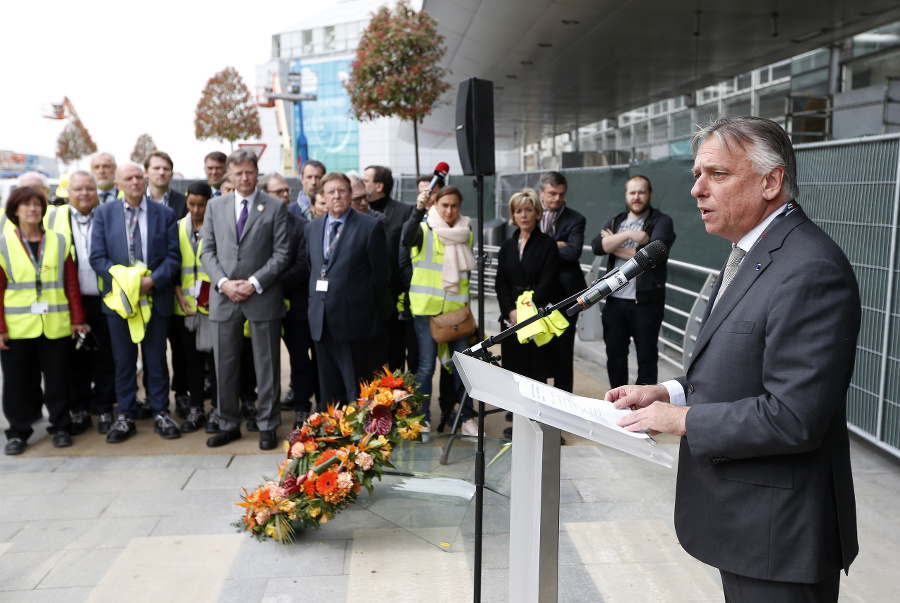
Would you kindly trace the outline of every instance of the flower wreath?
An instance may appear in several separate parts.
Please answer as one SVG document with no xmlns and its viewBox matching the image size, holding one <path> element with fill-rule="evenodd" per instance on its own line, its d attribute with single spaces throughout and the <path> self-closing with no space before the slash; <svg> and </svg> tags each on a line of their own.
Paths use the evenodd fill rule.
<svg viewBox="0 0 900 603">
<path fill-rule="evenodd" d="M 246 508 L 245 516 L 233 524 L 241 531 L 248 530 L 260 540 L 272 538 L 281 543 L 292 542 L 295 531 L 310 527 L 317 529 L 342 510 L 355 502 L 362 487 L 372 493 L 374 476 L 380 480 L 385 468 L 394 468 L 389 461 L 392 448 L 403 440 L 420 440 L 422 415 L 417 415 L 426 396 L 415 389 L 415 374 L 401 372 L 391 373 L 385 365 L 383 374 L 377 374 L 373 381 L 361 384 L 360 400 L 341 409 L 329 404 L 326 411 L 310 415 L 302 427 L 291 432 L 284 445 L 287 456 L 278 466 L 277 479 L 268 479 L 251 493 L 245 491 L 239 506 Z"/>
</svg>

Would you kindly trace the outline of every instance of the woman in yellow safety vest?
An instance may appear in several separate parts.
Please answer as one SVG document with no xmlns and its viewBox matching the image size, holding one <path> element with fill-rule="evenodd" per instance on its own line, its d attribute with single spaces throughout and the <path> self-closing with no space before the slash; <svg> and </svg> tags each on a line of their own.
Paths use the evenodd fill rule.
<svg viewBox="0 0 900 603">
<path fill-rule="evenodd" d="M 41 411 L 41 400 L 34 392 L 40 388 L 41 374 L 44 380 L 43 401 L 49 412 L 49 431 L 54 446 L 63 447 L 72 445 L 66 383 L 69 345 L 65 338 L 88 333 L 82 306 L 77 271 L 63 235 L 51 230 L 43 231 L 42 220 L 47 208 L 47 201 L 42 191 L 29 187 L 19 187 L 11 194 L 4 213 L 16 229 L 0 236 L 0 344 L 0 364 L 3 370 L 3 412 L 9 424 L 5 454 L 16 455 L 24 451 L 28 437 L 34 432 L 31 425 Z"/>
<path fill-rule="evenodd" d="M 198 347 L 198 340 L 211 342 L 209 327 L 209 302 L 210 281 L 201 264 L 202 239 L 201 235 L 207 203 L 212 196 L 212 190 L 208 182 L 198 181 L 190 185 L 187 191 L 187 215 L 178 222 L 178 232 L 182 263 L 180 284 L 175 284 L 176 305 L 173 320 L 177 328 L 181 330 L 190 399 L 190 407 L 185 421 L 180 430 L 186 433 L 195 432 L 205 425 L 207 433 L 218 433 L 215 369 L 212 350 L 203 344 Z M 209 367 L 212 390 L 212 407 L 208 418 L 204 411 L 204 382 L 207 365 Z"/>
<path fill-rule="evenodd" d="M 430 317 L 462 308 L 469 303 L 469 271 L 476 267 L 472 249 L 471 219 L 460 215 L 462 196 L 457 187 L 445 186 L 438 191 L 436 200 L 426 214 L 426 207 L 431 191 L 425 190 L 418 196 L 416 208 L 404 225 L 402 239 L 404 245 L 411 250 L 412 274 L 408 296 L 419 350 L 417 385 L 420 392 L 429 396 L 432 392 L 432 384 L 438 345 L 431 336 Z M 470 401 L 467 397 L 466 418 L 461 429 L 465 435 L 478 435 Z M 447 343 L 450 353 L 467 349 L 468 337 Z M 424 407 L 426 432 L 430 421 L 430 397 Z"/>
</svg>

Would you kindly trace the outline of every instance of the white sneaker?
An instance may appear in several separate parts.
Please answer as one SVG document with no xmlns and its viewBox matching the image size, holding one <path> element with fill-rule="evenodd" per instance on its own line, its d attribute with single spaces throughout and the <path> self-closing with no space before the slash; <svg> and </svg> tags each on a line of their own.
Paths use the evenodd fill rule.
<svg viewBox="0 0 900 603">
<path fill-rule="evenodd" d="M 431 431 L 429 424 L 426 422 L 422 422 L 421 434 L 422 433 L 430 433 Z"/>
<path fill-rule="evenodd" d="M 464 435 L 474 437 L 478 436 L 478 427 L 475 419 L 468 419 L 461 425 L 460 430 Z"/>
</svg>

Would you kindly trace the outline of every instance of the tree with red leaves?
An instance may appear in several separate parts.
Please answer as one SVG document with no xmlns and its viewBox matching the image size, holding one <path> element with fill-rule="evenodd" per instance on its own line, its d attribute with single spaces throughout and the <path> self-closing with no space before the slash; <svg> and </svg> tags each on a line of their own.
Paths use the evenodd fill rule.
<svg viewBox="0 0 900 603">
<path fill-rule="evenodd" d="M 152 138 L 147 132 L 139 136 L 131 156 L 131 160 L 142 165 L 146 159 L 153 151 L 158 150 Z"/>
<path fill-rule="evenodd" d="M 207 83 L 203 90 L 195 112 L 195 137 L 199 140 L 208 140 L 229 141 L 233 150 L 235 141 L 257 139 L 262 136 L 257 108 L 253 102 L 248 88 L 235 68 L 229 66 L 214 75 Z"/>
<path fill-rule="evenodd" d="M 97 151 L 97 147 L 87 130 L 80 121 L 72 121 L 66 125 L 57 140 L 57 156 L 64 164 L 68 164 Z"/>
<path fill-rule="evenodd" d="M 419 167 L 417 124 L 437 106 L 440 96 L 451 87 L 442 79 L 448 71 L 439 65 L 446 51 L 444 37 L 437 32 L 437 21 L 426 11 L 415 12 L 406 0 L 401 0 L 394 11 L 384 5 L 373 16 L 368 27 L 361 37 L 346 85 L 354 117 L 362 121 L 394 116 L 413 122 L 417 174 Z"/>
</svg>

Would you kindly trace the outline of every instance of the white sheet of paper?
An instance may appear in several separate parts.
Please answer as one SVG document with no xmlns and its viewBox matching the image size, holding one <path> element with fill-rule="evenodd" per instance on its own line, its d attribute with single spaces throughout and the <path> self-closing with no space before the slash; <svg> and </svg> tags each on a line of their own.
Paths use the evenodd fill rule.
<svg viewBox="0 0 900 603">
<path fill-rule="evenodd" d="M 617 425 L 617 420 L 633 411 L 615 409 L 612 403 L 608 401 L 573 395 L 539 382 L 517 375 L 514 379 L 518 382 L 520 394 L 529 399 L 604 426 L 636 438 L 646 439 L 650 436 L 644 432 L 631 432 Z"/>
</svg>

